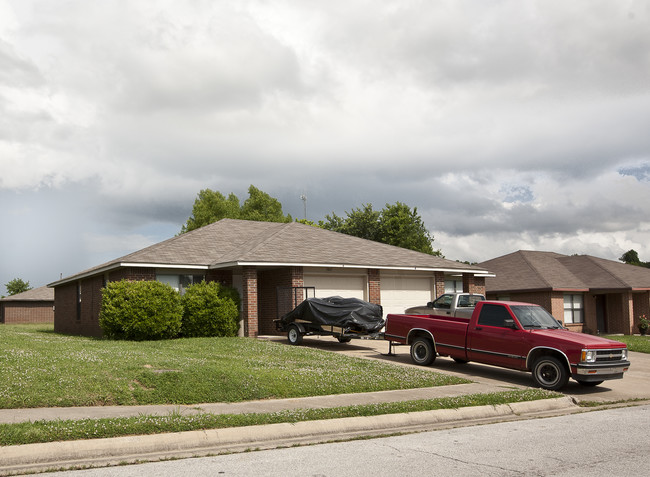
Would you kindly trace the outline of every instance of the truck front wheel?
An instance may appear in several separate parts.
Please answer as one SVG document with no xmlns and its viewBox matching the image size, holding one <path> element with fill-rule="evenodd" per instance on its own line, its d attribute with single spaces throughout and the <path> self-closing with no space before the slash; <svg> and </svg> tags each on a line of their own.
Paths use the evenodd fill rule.
<svg viewBox="0 0 650 477">
<path fill-rule="evenodd" d="M 410 352 L 412 361 L 418 365 L 427 366 L 431 364 L 435 361 L 436 357 L 432 341 L 430 339 L 419 337 L 412 342 Z"/>
<path fill-rule="evenodd" d="M 556 358 L 552 356 L 541 356 L 535 363 L 532 370 L 534 380 L 541 388 L 555 391 L 561 389 L 567 384 L 569 377 L 566 367 Z"/>
</svg>

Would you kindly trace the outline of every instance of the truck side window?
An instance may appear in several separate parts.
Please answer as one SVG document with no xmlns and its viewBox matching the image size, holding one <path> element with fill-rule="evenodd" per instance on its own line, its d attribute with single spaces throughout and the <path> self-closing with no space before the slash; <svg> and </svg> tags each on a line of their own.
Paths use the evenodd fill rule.
<svg viewBox="0 0 650 477">
<path fill-rule="evenodd" d="M 505 327 L 505 319 L 512 318 L 504 306 L 498 305 L 490 304 L 486 304 L 481 308 L 481 312 L 479 316 L 478 323 L 480 325 L 490 326 Z"/>
<path fill-rule="evenodd" d="M 436 308 L 449 309 L 451 308 L 451 304 L 453 300 L 453 296 L 448 294 L 446 294 L 439 297 L 439 298 L 435 300 L 433 306 Z"/>
</svg>

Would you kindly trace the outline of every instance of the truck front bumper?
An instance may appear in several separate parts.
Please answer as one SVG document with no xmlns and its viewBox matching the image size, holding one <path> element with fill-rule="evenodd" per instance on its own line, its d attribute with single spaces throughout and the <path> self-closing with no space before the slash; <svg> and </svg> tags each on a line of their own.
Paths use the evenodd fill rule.
<svg viewBox="0 0 650 477">
<path fill-rule="evenodd" d="M 607 379 L 618 379 L 622 378 L 624 373 L 629 369 L 630 363 L 629 361 L 620 361 L 622 362 L 612 363 L 613 362 L 596 364 L 588 363 L 582 363 L 577 365 L 573 377 L 582 381 L 599 381 Z"/>
</svg>

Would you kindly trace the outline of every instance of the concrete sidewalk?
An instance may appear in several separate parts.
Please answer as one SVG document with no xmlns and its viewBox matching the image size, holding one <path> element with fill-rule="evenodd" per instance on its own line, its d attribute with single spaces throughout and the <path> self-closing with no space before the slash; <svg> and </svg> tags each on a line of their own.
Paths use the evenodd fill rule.
<svg viewBox="0 0 650 477">
<path fill-rule="evenodd" d="M 178 457 L 186 457 L 341 440 L 357 437 L 416 431 L 576 412 L 580 410 L 574 400 L 611 401 L 630 399 L 650 399 L 650 356 L 632 352 L 630 373 L 623 379 L 605 383 L 597 388 L 584 388 L 571 381 L 563 398 L 495 406 L 486 406 L 402 414 L 280 424 L 153 435 L 1 447 L 0 456 L 0 476 L 79 466 L 97 466 Z M 194 405 L 130 406 L 109 406 L 74 408 L 47 408 L 0 410 L 0 424 L 42 420 L 92 419 L 150 415 L 214 413 L 263 413 L 294 409 L 323 408 L 446 397 L 495 392 L 531 387 L 531 374 L 476 364 L 459 365 L 448 358 L 438 358 L 431 370 L 469 378 L 474 383 L 430 388 L 233 403 L 210 403 Z M 412 366 L 407 347 L 397 347 L 394 356 L 387 356 L 388 344 L 382 341 L 356 340 L 348 344 L 342 344 L 330 338 L 305 338 L 305 345 L 367 359 L 386 360 L 402 366 Z M 278 336 L 265 339 L 282 340 Z"/>
</svg>

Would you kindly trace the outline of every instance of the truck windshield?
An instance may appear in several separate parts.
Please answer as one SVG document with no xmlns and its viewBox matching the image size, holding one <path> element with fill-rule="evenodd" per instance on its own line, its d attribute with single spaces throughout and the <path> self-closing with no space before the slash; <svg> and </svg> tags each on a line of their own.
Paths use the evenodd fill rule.
<svg viewBox="0 0 650 477">
<path fill-rule="evenodd" d="M 558 329 L 563 328 L 559 322 L 543 308 L 539 306 L 528 306 L 516 305 L 510 307 L 521 324 L 526 329 Z"/>
</svg>

